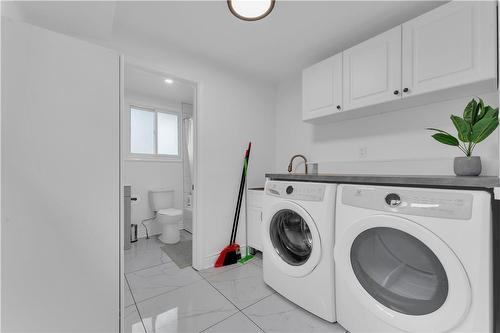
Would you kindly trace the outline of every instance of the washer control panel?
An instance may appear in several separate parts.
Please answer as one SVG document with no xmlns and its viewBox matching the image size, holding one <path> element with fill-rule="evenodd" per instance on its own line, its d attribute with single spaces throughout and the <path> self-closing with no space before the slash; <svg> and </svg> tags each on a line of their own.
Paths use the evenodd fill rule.
<svg viewBox="0 0 500 333">
<path fill-rule="evenodd" d="M 290 183 L 285 182 L 267 181 L 265 188 L 265 193 L 268 195 L 286 198 L 294 200 L 305 201 L 323 201 L 324 196 L 325 192 L 325 185 L 321 184 L 297 183 L 298 182 Z"/>
<path fill-rule="evenodd" d="M 472 214 L 473 199 L 473 195 L 462 191 L 444 190 L 414 189 L 389 187 L 361 186 L 349 186 L 345 185 L 342 191 L 342 204 L 357 207 L 409 215 L 466 220 L 470 219 Z"/>
</svg>

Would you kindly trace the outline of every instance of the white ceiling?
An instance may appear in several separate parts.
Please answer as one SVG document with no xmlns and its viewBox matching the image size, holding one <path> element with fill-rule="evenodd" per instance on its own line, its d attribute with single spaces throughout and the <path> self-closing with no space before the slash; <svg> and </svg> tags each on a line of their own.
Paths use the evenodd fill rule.
<svg viewBox="0 0 500 333">
<path fill-rule="evenodd" d="M 156 73 L 149 72 L 134 66 L 126 64 L 124 74 L 125 90 L 125 94 L 133 94 L 148 97 L 152 97 L 157 100 L 180 102 L 191 104 L 194 104 L 194 87 L 188 84 L 174 78 L 172 84 L 165 83 L 165 77 Z"/>
<path fill-rule="evenodd" d="M 2 1 L 2 15 L 12 17 L 18 19 L 56 31 L 70 35 L 93 39 L 110 39 L 113 30 L 115 6 L 117 4 L 113 1 L 7 1 Z"/>
<path fill-rule="evenodd" d="M 230 14 L 225 1 L 151 1 L 91 2 L 17 2 L 7 5 L 6 15 L 17 16 L 26 21 L 68 34 L 109 41 L 115 38 L 138 38 L 143 41 L 199 55 L 216 64 L 273 82 L 281 80 L 303 68 L 432 9 L 444 2 L 437 1 L 288 1 L 278 0 L 274 10 L 266 19 L 254 22 L 241 21 Z"/>
</svg>

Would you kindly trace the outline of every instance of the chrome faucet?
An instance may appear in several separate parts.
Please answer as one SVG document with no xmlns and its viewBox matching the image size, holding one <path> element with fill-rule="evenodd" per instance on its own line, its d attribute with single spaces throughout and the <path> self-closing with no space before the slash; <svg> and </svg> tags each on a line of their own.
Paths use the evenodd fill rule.
<svg viewBox="0 0 500 333">
<path fill-rule="evenodd" d="M 305 156 L 300 154 L 297 154 L 292 157 L 288 166 L 288 172 L 291 173 L 293 168 L 293 162 L 295 158 L 300 157 L 304 160 L 305 170 L 305 174 L 308 174 L 307 160 Z"/>
</svg>

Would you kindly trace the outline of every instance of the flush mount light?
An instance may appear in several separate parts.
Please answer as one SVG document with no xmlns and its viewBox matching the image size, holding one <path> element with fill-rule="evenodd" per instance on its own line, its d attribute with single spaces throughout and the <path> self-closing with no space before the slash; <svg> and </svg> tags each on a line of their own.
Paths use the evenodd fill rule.
<svg viewBox="0 0 500 333">
<path fill-rule="evenodd" d="M 247 21 L 256 21 L 261 19 L 265 17 L 270 14 L 273 9 L 275 4 L 275 0 L 227 0 L 228 6 L 231 13 L 240 19 Z"/>
<path fill-rule="evenodd" d="M 173 80 L 169 78 L 167 78 L 163 81 L 168 84 L 172 84 L 173 82 Z"/>
</svg>

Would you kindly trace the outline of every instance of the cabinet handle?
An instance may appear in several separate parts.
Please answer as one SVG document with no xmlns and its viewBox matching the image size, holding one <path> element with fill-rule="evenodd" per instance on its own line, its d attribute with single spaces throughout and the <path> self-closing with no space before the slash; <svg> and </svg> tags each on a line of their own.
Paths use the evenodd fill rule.
<svg viewBox="0 0 500 333">
<path fill-rule="evenodd" d="M 341 110 L 341 106 L 339 105 L 338 104 L 336 108 L 339 110 Z"/>
<path fill-rule="evenodd" d="M 399 95 L 399 90 L 396 90 L 392 93 L 394 93 L 394 95 Z"/>
<path fill-rule="evenodd" d="M 260 215 L 260 221 L 264 220 L 263 219 L 263 213 L 261 210 Z"/>
<path fill-rule="evenodd" d="M 409 92 L 409 89 L 408 88 L 404 88 L 403 91 L 405 93 Z"/>
</svg>

